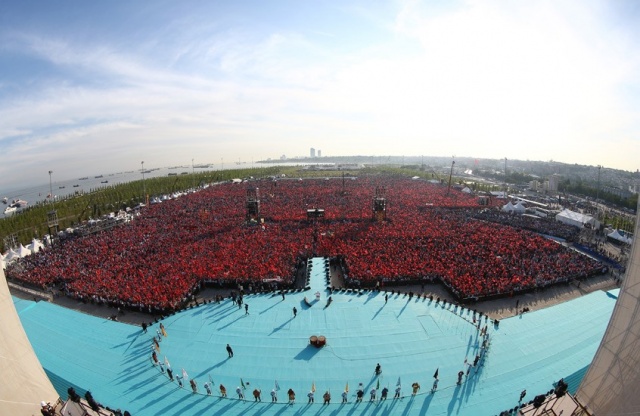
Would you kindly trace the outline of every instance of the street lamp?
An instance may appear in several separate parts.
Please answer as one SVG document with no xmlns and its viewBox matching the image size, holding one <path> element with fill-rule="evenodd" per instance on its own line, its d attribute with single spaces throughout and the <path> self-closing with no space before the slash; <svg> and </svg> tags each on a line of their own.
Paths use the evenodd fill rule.
<svg viewBox="0 0 640 416">
<path fill-rule="evenodd" d="M 52 184 L 52 175 L 53 171 L 49 170 L 50 182 L 50 192 L 49 197 L 50 195 L 52 205 L 52 209 L 47 214 L 47 223 L 49 231 L 50 243 L 53 244 L 54 238 L 54 233 L 52 230 L 57 234 L 59 225 L 56 209 L 55 211 L 55 202 L 53 197 Z"/>
<path fill-rule="evenodd" d="M 49 197 L 52 203 L 54 202 L 53 200 L 52 183 L 52 175 L 53 171 L 49 170 L 51 171 L 48 171 L 50 178 L 50 192 Z"/>
<path fill-rule="evenodd" d="M 194 165 L 194 160 L 192 157 L 192 186 L 194 189 L 195 191 L 195 182 Z"/>
</svg>

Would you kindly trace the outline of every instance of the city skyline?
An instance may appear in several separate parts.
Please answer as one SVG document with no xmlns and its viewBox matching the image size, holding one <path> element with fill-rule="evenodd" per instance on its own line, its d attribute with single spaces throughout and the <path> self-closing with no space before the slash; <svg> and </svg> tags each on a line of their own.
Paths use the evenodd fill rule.
<svg viewBox="0 0 640 416">
<path fill-rule="evenodd" d="M 310 4 L 287 1 L 214 4 L 199 1 L 131 4 L 122 0 L 103 4 L 74 1 L 57 4 L 46 2 L 8 2 L 0 5 L 0 148 L 0 189 L 17 182 L 43 183 L 51 169 L 58 178 L 73 178 L 81 172 L 94 173 L 136 170 L 143 159 L 149 167 L 264 160 L 309 155 L 309 148 L 322 149 L 322 156 L 374 155 L 419 155 L 548 160 L 637 171 L 638 136 L 639 8 L 633 1 L 543 2 L 521 4 L 477 1 L 427 2 L 407 0 L 374 4 L 357 1 Z"/>
</svg>

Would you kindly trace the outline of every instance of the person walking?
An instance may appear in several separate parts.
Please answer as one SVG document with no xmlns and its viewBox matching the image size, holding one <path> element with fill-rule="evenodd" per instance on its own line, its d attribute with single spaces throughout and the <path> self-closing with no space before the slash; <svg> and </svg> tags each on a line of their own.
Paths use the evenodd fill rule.
<svg viewBox="0 0 640 416">
<path fill-rule="evenodd" d="M 432 386 L 431 393 L 434 393 L 437 389 L 439 380 L 437 377 L 434 381 L 433 385 Z"/>
<path fill-rule="evenodd" d="M 307 395 L 308 397 L 308 403 L 314 403 L 314 393 L 312 389 Z"/>
<path fill-rule="evenodd" d="M 524 390 L 520 393 L 519 402 L 523 402 L 522 401 L 526 395 L 526 389 Z"/>
<path fill-rule="evenodd" d="M 342 403 L 347 403 L 348 401 L 348 393 L 345 389 L 345 391 L 343 391 L 341 395 L 342 399 Z"/>
<path fill-rule="evenodd" d="M 326 391 L 323 396 L 323 400 L 324 400 L 323 404 L 330 404 L 331 396 L 329 392 L 330 391 Z"/>
<path fill-rule="evenodd" d="M 287 393 L 288 394 L 289 404 L 294 404 L 295 402 L 295 392 L 290 388 Z"/>
<path fill-rule="evenodd" d="M 236 392 L 238 395 L 239 400 L 244 400 L 244 396 L 242 388 L 239 385 L 236 389 Z"/>
<path fill-rule="evenodd" d="M 249 314 L 248 309 L 249 309 L 249 305 L 245 303 L 245 315 L 248 315 Z"/>
<path fill-rule="evenodd" d="M 261 401 L 261 390 L 257 388 L 253 390 L 254 401 Z"/>
<path fill-rule="evenodd" d="M 294 319 L 297 315 L 297 311 L 296 307 L 293 307 L 293 311 Z"/>
<path fill-rule="evenodd" d="M 277 392 L 275 388 L 273 390 L 272 388 L 270 395 L 271 393 L 272 402 L 277 402 Z"/>
<path fill-rule="evenodd" d="M 234 356 L 233 350 L 232 349 L 230 345 L 228 343 L 226 346 L 226 349 L 228 353 L 228 357 L 231 358 Z"/>
</svg>

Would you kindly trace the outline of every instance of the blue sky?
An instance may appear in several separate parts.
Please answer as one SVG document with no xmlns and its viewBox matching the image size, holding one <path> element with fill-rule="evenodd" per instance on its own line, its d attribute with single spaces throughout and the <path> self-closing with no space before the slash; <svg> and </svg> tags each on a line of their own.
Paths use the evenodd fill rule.
<svg viewBox="0 0 640 416">
<path fill-rule="evenodd" d="M 47 183 L 49 169 L 60 179 L 93 174 L 138 169 L 143 159 L 147 167 L 215 163 L 308 155 L 310 146 L 322 150 L 323 155 L 425 155 L 547 160 L 604 166 L 636 171 L 640 134 L 640 44 L 640 5 L 633 1 L 403 1 L 163 1 L 133 2 L 116 0 L 107 2 L 65 1 L 0 1 L 0 188 L 14 183 Z"/>
</svg>

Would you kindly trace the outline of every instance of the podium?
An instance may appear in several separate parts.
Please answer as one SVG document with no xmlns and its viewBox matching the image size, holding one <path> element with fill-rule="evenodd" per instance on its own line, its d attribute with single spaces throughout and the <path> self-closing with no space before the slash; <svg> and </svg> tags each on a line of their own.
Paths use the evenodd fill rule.
<svg viewBox="0 0 640 416">
<path fill-rule="evenodd" d="M 317 348 L 321 348 L 326 345 L 326 337 L 322 336 L 320 336 L 312 335 L 311 337 L 310 335 L 309 343 L 313 346 Z"/>
</svg>

